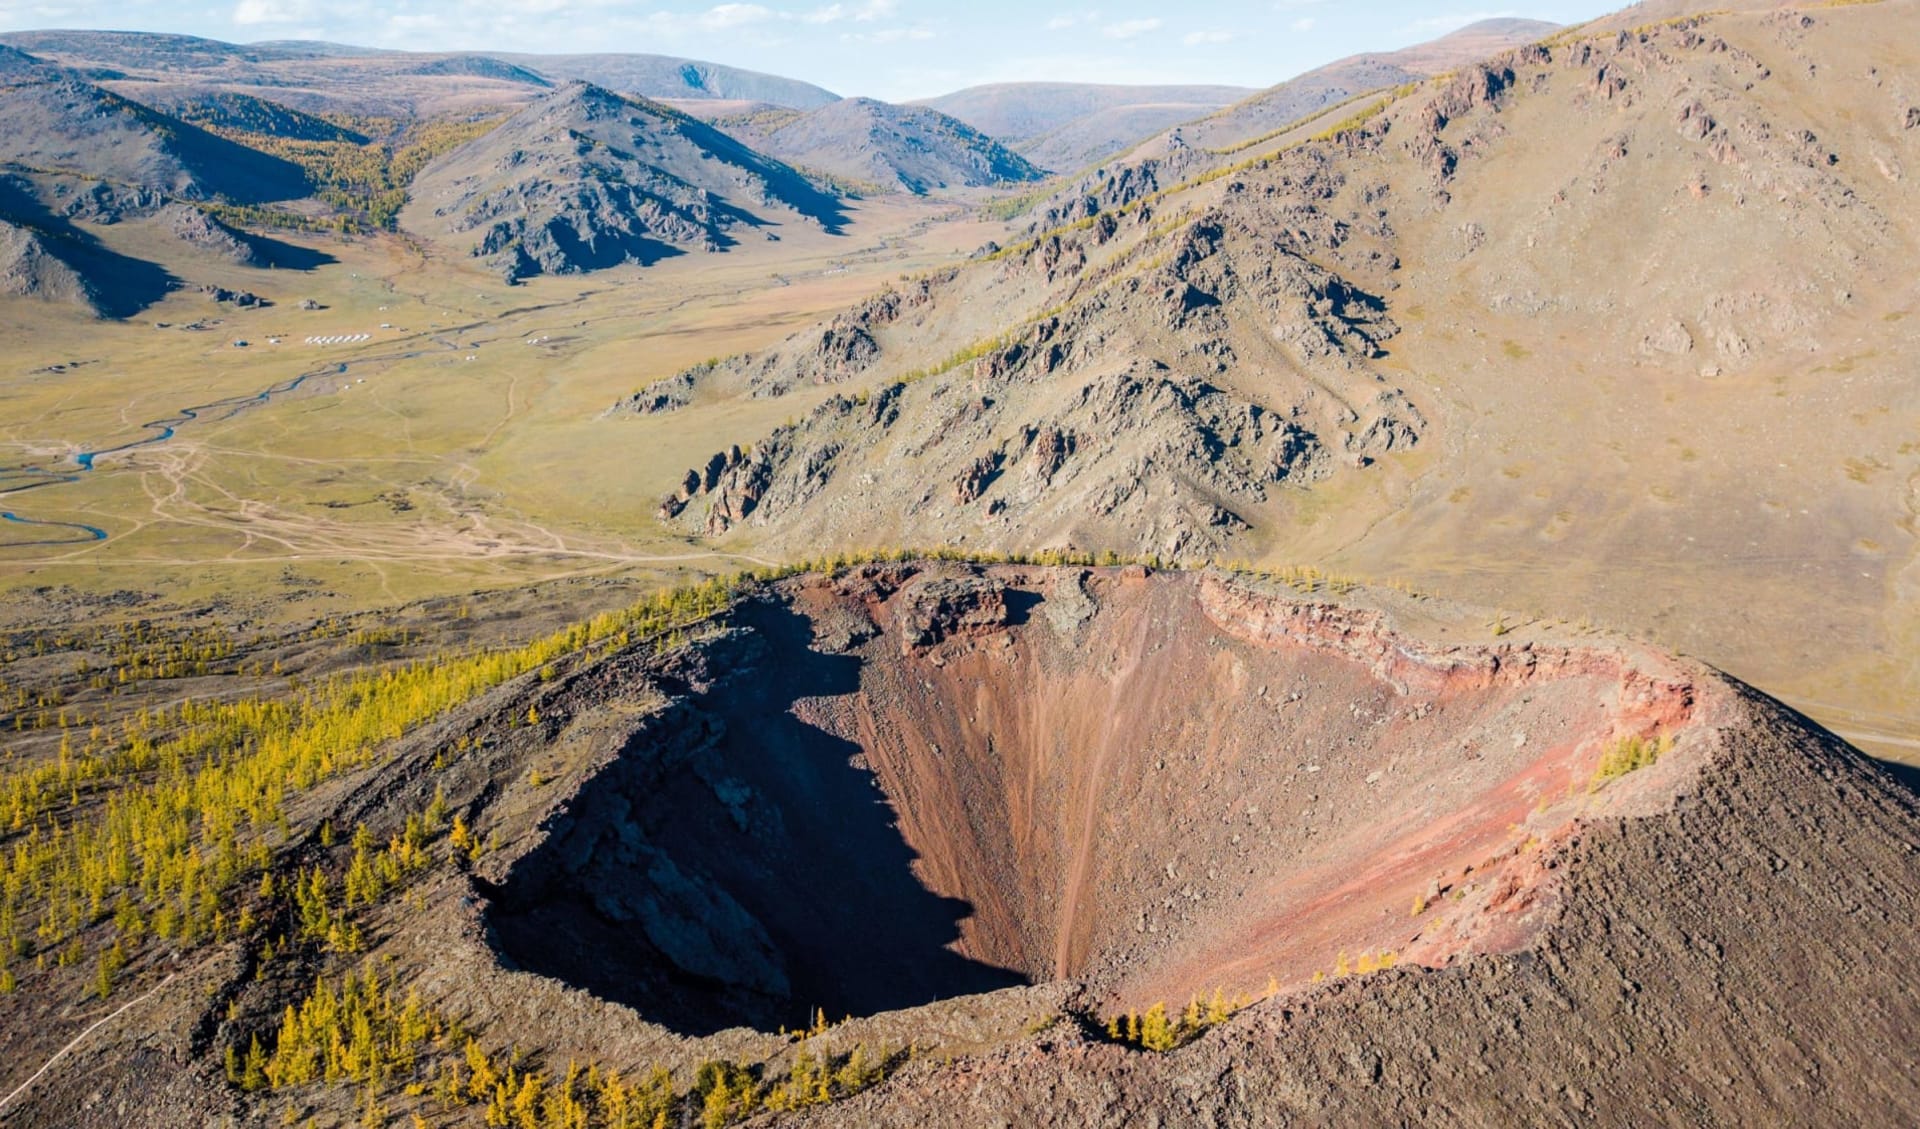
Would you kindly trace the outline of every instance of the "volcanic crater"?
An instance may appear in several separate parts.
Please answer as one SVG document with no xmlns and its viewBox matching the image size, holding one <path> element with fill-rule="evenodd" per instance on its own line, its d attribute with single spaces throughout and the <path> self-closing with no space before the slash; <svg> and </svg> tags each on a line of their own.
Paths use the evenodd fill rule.
<svg viewBox="0 0 1920 1129">
<path fill-rule="evenodd" d="M 657 680 L 669 701 L 645 712 L 615 753 L 549 821 L 543 841 L 486 890 L 493 938 L 511 964 L 583 987 L 685 1034 L 805 1024 L 811 1015 L 869 1015 L 1017 985 L 1069 981 L 1089 1012 L 1224 993 L 1252 998 L 1382 962 L 1433 967 L 1525 946 L 1555 914 L 1561 850 L 1595 819 L 1664 811 L 1702 765 L 1703 732 L 1726 707 L 1727 685 L 1705 668 L 1574 629 L 1517 630 L 1393 591 L 1335 600 L 1321 586 L 1207 573 L 940 564 L 876 565 L 768 584 Z M 1666 750 L 1653 765 L 1616 777 L 1598 770 L 1604 756 L 1635 740 Z"/>
</svg>

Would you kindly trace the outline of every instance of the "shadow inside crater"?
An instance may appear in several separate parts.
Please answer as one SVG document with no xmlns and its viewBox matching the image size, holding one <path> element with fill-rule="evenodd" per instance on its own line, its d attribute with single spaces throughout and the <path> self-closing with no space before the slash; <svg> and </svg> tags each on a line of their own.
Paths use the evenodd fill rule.
<svg viewBox="0 0 1920 1129">
<path fill-rule="evenodd" d="M 703 1035 L 734 1026 L 803 1027 L 818 1008 L 831 1018 L 872 1014 L 1028 982 L 1021 974 L 968 959 L 950 948 L 972 906 L 927 890 L 912 870 L 915 853 L 901 836 L 892 807 L 871 773 L 855 764 L 861 748 L 795 717 L 797 700 L 858 693 L 861 660 L 813 650 L 811 622 L 784 607 L 759 602 L 740 609 L 739 620 L 751 632 L 724 643 L 712 658 L 722 677 L 713 689 L 671 709 L 633 737 L 620 757 L 587 784 L 547 837 L 491 894 L 490 923 L 504 956 L 518 966 L 583 988 L 685 1034 Z"/>
</svg>

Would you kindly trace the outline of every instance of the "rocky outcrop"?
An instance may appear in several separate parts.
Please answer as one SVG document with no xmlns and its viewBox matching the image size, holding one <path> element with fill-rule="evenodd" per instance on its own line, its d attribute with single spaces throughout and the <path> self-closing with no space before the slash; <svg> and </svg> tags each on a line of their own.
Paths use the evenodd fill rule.
<svg viewBox="0 0 1920 1129">
<path fill-rule="evenodd" d="M 1483 107 L 1495 107 L 1515 83 L 1515 72 L 1511 61 L 1467 67 L 1444 84 L 1425 101 L 1421 108 L 1406 146 L 1415 161 L 1427 171 L 1436 199 L 1446 199 L 1445 185 L 1454 175 L 1463 152 L 1473 149 L 1474 140 L 1471 136 L 1451 139 L 1446 134 L 1449 125 Z M 1530 60 L 1544 55 L 1544 49 L 1534 48 L 1525 53 Z"/>
<path fill-rule="evenodd" d="M 913 515 L 914 536 L 1033 543 L 1032 538 L 1086 537 L 1139 552 L 1174 556 L 1224 554 L 1252 526 L 1248 511 L 1280 502 L 1285 491 L 1407 450 L 1418 442 L 1426 421 L 1412 402 L 1370 370 L 1398 330 L 1381 299 L 1340 273 L 1340 264 L 1390 265 L 1391 257 L 1322 206 L 1339 186 L 1325 155 L 1302 152 L 1273 174 L 1278 192 L 1233 181 L 1222 203 L 1157 232 L 1115 260 L 1099 245 L 1155 222 L 1140 209 L 1009 249 L 978 271 L 1004 285 L 1064 295 L 1056 308 L 932 374 L 882 386 L 870 398 L 838 397 L 768 438 L 703 512 L 672 498 L 661 514 L 713 535 L 747 525 L 779 535 L 861 513 L 853 498 L 888 497 L 884 512 Z M 770 395 L 803 378 L 824 384 L 886 369 L 890 356 L 924 347 L 912 331 L 942 329 L 927 319 L 945 303 L 960 303 L 967 277 L 952 273 L 877 298 L 761 356 L 726 363 L 729 377 Z M 1338 399 L 1326 396 L 1327 380 L 1354 386 Z"/>
<path fill-rule="evenodd" d="M 925 311 L 938 291 L 952 282 L 954 274 L 948 271 L 921 277 L 890 288 L 816 327 L 801 331 L 763 354 L 711 359 L 653 384 L 614 405 L 607 414 L 652 414 L 679 409 L 689 403 L 696 388 L 717 386 L 730 390 L 744 390 L 756 399 L 784 396 L 800 386 L 840 384 L 863 375 L 883 359 L 887 330 L 904 316 Z"/>
<path fill-rule="evenodd" d="M 250 239 L 196 208 L 176 203 L 161 208 L 160 219 L 175 238 L 195 249 L 221 258 L 238 265 L 261 267 L 267 265 L 265 258 Z"/>
<path fill-rule="evenodd" d="M 794 354 L 795 372 L 809 374 L 809 383 L 829 384 L 842 382 L 863 373 L 878 359 L 881 350 L 867 327 L 877 320 L 870 315 L 855 313 L 839 315 L 822 328 L 811 333 L 808 343 Z M 756 382 L 755 395 L 779 394 L 786 387 L 767 380 Z"/>
<path fill-rule="evenodd" d="M 80 306 L 98 313 L 97 297 L 91 285 L 79 272 L 53 252 L 44 238 L 33 230 L 0 220 L 0 294 Z"/>
<path fill-rule="evenodd" d="M 763 150 L 798 166 L 887 191 L 902 191 L 918 195 L 945 188 L 986 187 L 1026 183 L 1043 179 L 1044 173 L 994 139 L 955 118 L 923 106 L 898 106 L 863 98 L 849 98 L 809 112 L 765 134 Z"/>
<path fill-rule="evenodd" d="M 238 291 L 211 284 L 200 286 L 199 291 L 216 303 L 229 304 L 242 309 L 260 308 L 272 304 L 252 292 L 242 290 Z"/>
<path fill-rule="evenodd" d="M 623 265 L 645 266 L 679 253 L 724 251 L 756 228 L 767 238 L 781 221 L 836 227 L 840 220 L 837 202 L 794 170 L 679 112 L 649 101 L 630 99 L 577 82 L 544 96 L 491 132 L 433 162 L 415 179 L 407 222 L 415 228 L 461 238 L 473 256 L 488 260 L 509 282 L 537 275 L 581 273 Z"/>
<path fill-rule="evenodd" d="M 937 577 L 918 578 L 900 591 L 896 616 L 903 655 L 910 655 L 950 639 L 982 636 L 1005 627 L 1009 620 L 1006 585 L 996 578 L 979 576 Z"/>
<path fill-rule="evenodd" d="M 607 411 L 611 415 L 626 413 L 644 416 L 672 412 L 689 404 L 702 376 L 712 371 L 715 364 L 703 364 L 647 386 L 621 401 Z"/>
</svg>

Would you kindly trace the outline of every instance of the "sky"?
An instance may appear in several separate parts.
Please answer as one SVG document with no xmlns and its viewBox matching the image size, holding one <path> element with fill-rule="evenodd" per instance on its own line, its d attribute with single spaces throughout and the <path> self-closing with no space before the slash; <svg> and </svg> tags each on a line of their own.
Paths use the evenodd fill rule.
<svg viewBox="0 0 1920 1129">
<path fill-rule="evenodd" d="M 1627 0 L 1513 0 L 1510 8 L 1413 0 L 1089 0 L 775 0 L 716 3 L 706 0 L 383 0 L 0 0 L 0 28 L 104 28 L 182 33 L 236 42 L 307 38 L 395 49 L 658 53 L 689 57 L 804 79 L 839 93 L 906 101 L 986 82 L 1219 83 L 1263 88 L 1351 53 L 1394 49 L 1425 41 L 1484 18 L 1516 16 L 1573 24 L 1625 5 Z"/>
</svg>

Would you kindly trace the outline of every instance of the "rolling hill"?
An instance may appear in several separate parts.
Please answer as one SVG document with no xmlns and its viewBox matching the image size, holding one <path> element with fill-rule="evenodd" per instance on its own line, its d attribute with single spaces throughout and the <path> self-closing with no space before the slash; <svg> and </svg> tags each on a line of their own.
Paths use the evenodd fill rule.
<svg viewBox="0 0 1920 1129">
<path fill-rule="evenodd" d="M 952 117 L 924 107 L 903 107 L 868 99 L 846 99 L 779 122 L 769 129 L 742 133 L 743 139 L 781 160 L 853 183 L 918 194 L 938 189 L 1001 186 L 1041 180 L 1046 174 L 994 139 Z"/>
<path fill-rule="evenodd" d="M 222 199 L 242 203 L 297 198 L 309 191 L 304 172 L 290 163 L 236 144 L 83 82 L 61 79 L 20 83 L 7 88 L 0 102 L 0 162 L 38 173 L 81 178 L 109 185 L 117 191 L 150 192 L 198 200 Z"/>
<path fill-rule="evenodd" d="M 571 83 L 520 111 L 498 128 L 428 164 L 413 182 L 411 203 L 401 221 L 408 229 L 460 245 L 511 281 L 539 274 L 574 273 L 624 264 L 646 264 L 691 251 L 720 252 L 755 232 L 763 239 L 784 223 L 806 223 L 832 228 L 841 221 L 837 202 L 797 172 L 691 117 L 650 101 L 627 98 L 587 83 Z"/>
<path fill-rule="evenodd" d="M 284 41 L 239 45 L 188 36 L 135 32 L 49 30 L 0 33 L 0 43 L 60 64 L 141 102 L 145 88 L 160 87 L 174 100 L 221 94 L 251 95 L 309 113 L 345 112 L 363 115 L 421 116 L 525 104 L 556 84 L 579 79 L 636 96 L 713 99 L 741 98 L 808 109 L 831 104 L 838 96 L 809 84 L 707 62 L 655 55 L 582 55 L 548 56 L 501 53 L 392 51 L 318 42 Z"/>
<path fill-rule="evenodd" d="M 1312 122 L 1225 167 L 1196 160 L 1191 178 L 1094 198 L 1052 228 L 955 271 L 914 280 L 772 350 L 689 376 L 716 395 L 835 385 L 843 394 L 772 434 L 739 435 L 714 476 L 667 477 L 665 515 L 728 546 L 864 545 L 911 538 L 987 546 L 1113 546 L 1165 555 L 1314 554 L 1378 574 L 1425 576 L 1478 597 L 1669 629 L 1699 652 L 1740 658 L 1742 673 L 1789 682 L 1808 670 L 1850 669 L 1891 701 L 1920 688 L 1896 655 L 1916 631 L 1912 527 L 1920 507 L 1915 391 L 1893 359 L 1911 353 L 1916 291 L 1902 264 L 1914 245 L 1920 98 L 1893 77 L 1914 64 L 1914 8 L 1887 4 L 1791 15 L 1756 12 L 1561 38 L 1356 107 L 1360 121 L 1335 130 Z M 1727 598 L 1769 611 L 1770 623 L 1683 610 Z"/>
<path fill-rule="evenodd" d="M 1230 150 L 1367 92 L 1419 81 L 1544 38 L 1557 30 L 1557 25 L 1533 20 L 1498 18 L 1477 22 L 1441 38 L 1395 52 L 1358 55 L 1318 68 L 1240 101 L 1213 114 L 1180 126 L 1175 131 L 1183 144 L 1205 150 Z M 1165 135 L 1141 146 L 1138 156 L 1162 155 L 1171 138 Z"/>
<path fill-rule="evenodd" d="M 653 99 L 741 100 L 803 110 L 818 109 L 838 101 L 839 96 L 813 84 L 709 62 L 664 56 L 615 54 L 554 55 L 503 54 L 494 56 L 553 79 L 583 81 L 622 93 Z"/>
<path fill-rule="evenodd" d="M 1059 172 L 1077 171 L 1177 123 L 1191 120 L 1245 98 L 1255 91 L 1233 86 L 1144 86 L 1033 82 L 992 84 L 973 87 L 917 103 L 950 115 L 1017 149 L 1040 167 Z"/>
</svg>

